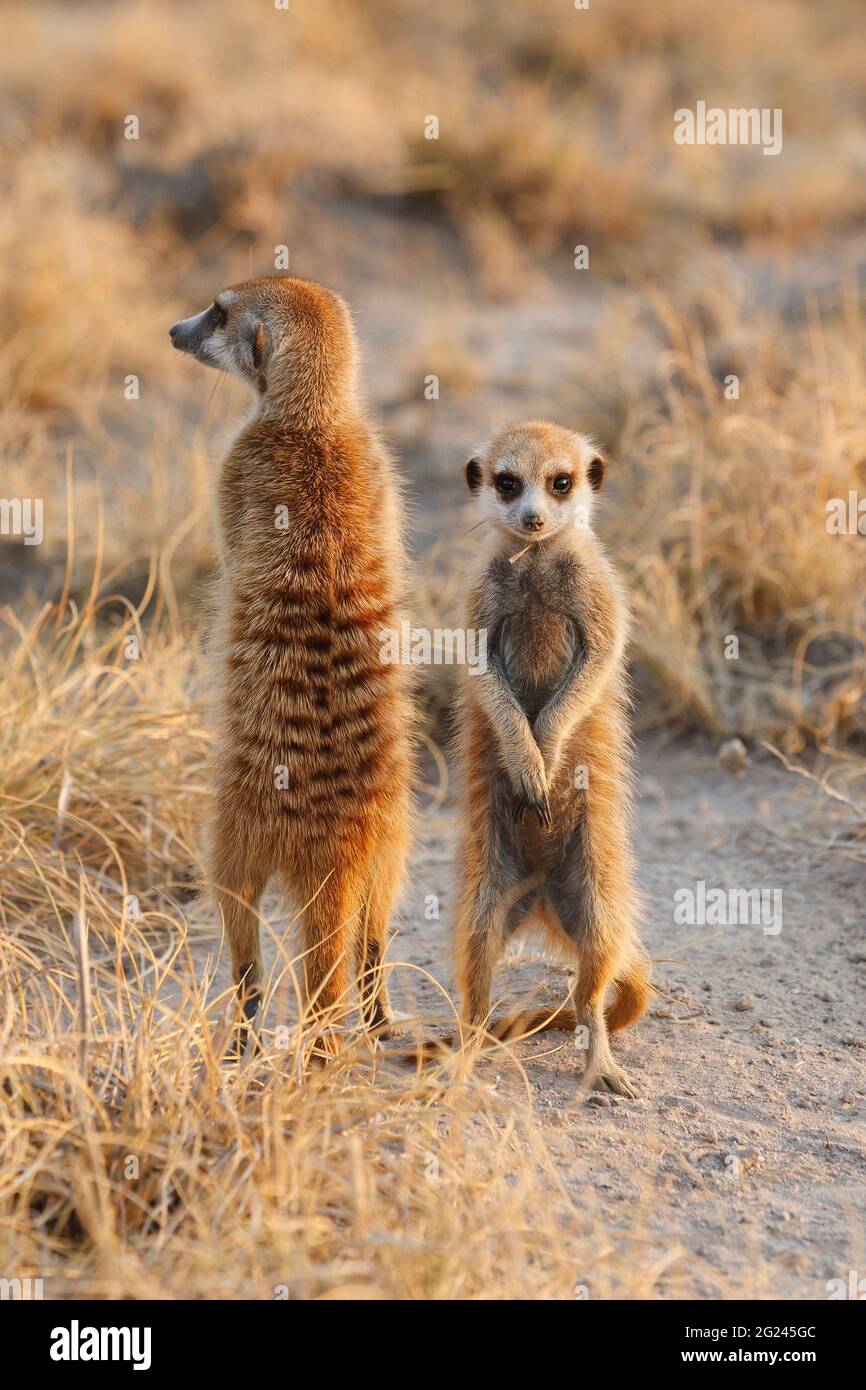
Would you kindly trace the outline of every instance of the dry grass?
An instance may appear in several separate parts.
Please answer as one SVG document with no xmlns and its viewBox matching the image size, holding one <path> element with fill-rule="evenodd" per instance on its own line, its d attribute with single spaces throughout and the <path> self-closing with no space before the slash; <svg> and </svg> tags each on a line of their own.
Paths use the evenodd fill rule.
<svg viewBox="0 0 866 1390">
<path fill-rule="evenodd" d="M 16 101 L 12 139 L 73 142 L 120 182 L 129 207 L 181 230 L 208 231 L 217 221 L 247 233 L 270 227 L 275 203 L 310 173 L 335 180 L 366 196 L 401 194 L 428 201 L 452 219 L 483 265 L 486 240 L 472 235 L 479 211 L 504 215 L 514 235 L 567 249 L 574 227 L 576 199 L 586 231 L 616 256 L 677 220 L 684 244 L 700 229 L 792 235 L 853 223 L 863 212 L 862 76 L 864 51 L 854 0 L 837 0 L 818 9 L 796 0 L 736 1 L 715 12 L 698 9 L 686 0 L 666 0 L 636 16 L 629 0 L 612 0 L 596 15 L 550 0 L 505 11 L 491 0 L 471 7 L 445 0 L 433 10 L 395 0 L 367 7 L 340 0 L 293 4 L 288 13 L 264 12 L 255 4 L 232 6 L 215 25 L 205 3 L 176 7 L 164 0 L 137 0 L 112 7 L 13 6 L 2 71 Z M 670 138 L 673 110 L 703 95 L 711 104 L 782 107 L 795 160 L 716 159 L 707 147 L 677 153 Z M 122 141 L 122 121 L 131 112 L 142 120 L 141 143 Z M 440 119 L 440 141 L 424 140 L 424 119 L 432 113 Z M 190 176 L 184 194 L 167 177 L 184 171 Z M 831 163 L 823 157 L 826 140 L 841 135 Z M 37 70 L 31 59 L 40 42 L 45 50 Z"/>
<path fill-rule="evenodd" d="M 745 288 L 729 273 L 723 283 L 705 285 L 699 300 L 678 305 L 657 294 L 650 300 L 667 338 L 655 394 L 629 406 L 619 445 L 625 464 L 610 525 L 612 544 L 629 580 L 635 608 L 635 653 L 656 698 L 651 720 L 750 736 L 762 732 L 784 739 L 789 749 L 862 735 L 866 663 L 866 629 L 858 579 L 863 566 L 862 537 L 828 533 L 826 503 L 863 485 L 866 468 L 862 431 L 866 412 L 862 317 L 856 294 L 849 294 L 842 314 L 823 316 L 813 303 L 803 323 L 785 323 L 774 313 L 749 308 Z M 726 400 L 722 383 L 731 372 L 739 376 L 739 400 Z M 739 642 L 737 658 L 726 658 L 726 641 L 733 635 Z"/>
<path fill-rule="evenodd" d="M 49 1296 L 257 1298 L 570 1298 L 582 1282 L 595 1294 L 650 1295 L 661 1279 L 672 1290 L 685 1275 L 673 1253 L 660 1259 L 644 1239 L 602 1243 L 592 1237 L 593 1219 L 568 1198 L 534 1123 L 472 1074 L 415 1076 L 376 1062 L 362 1040 L 350 1036 L 339 1059 L 303 1075 L 300 1067 L 311 1041 L 298 1026 L 283 1030 L 254 1065 L 227 1068 L 218 1057 L 220 999 L 203 1004 L 208 976 L 194 978 L 179 922 L 173 947 L 154 948 L 151 937 L 118 924 L 115 952 L 92 962 L 93 996 L 83 1061 L 78 1013 L 70 999 L 79 972 L 75 953 L 58 932 L 49 969 L 13 939 L 3 945 L 6 986 L 14 982 L 16 1014 L 3 1028 L 3 1183 L 0 1198 L 0 1257 L 4 1270 L 42 1275 Z M 62 912 L 75 906 L 72 879 Z M 160 1000 L 169 987 L 180 1002 Z"/>
<path fill-rule="evenodd" d="M 639 1234 L 600 1238 L 598 1213 L 569 1197 L 531 1113 L 526 1087 L 522 1105 L 502 1098 L 495 1074 L 520 1068 L 502 1051 L 493 1070 L 464 1054 L 418 1075 L 364 1040 L 345 1009 L 342 1051 L 325 1066 L 311 1065 L 312 1031 L 294 1007 L 300 963 L 281 946 L 260 1054 L 233 1066 L 222 1059 L 229 1037 L 230 1000 L 213 987 L 214 926 L 202 927 L 186 889 L 197 864 L 195 833 L 202 798 L 204 739 L 193 687 L 196 659 L 163 615 L 131 663 L 128 642 L 140 632 L 139 614 L 127 610 L 109 636 L 97 636 L 98 600 L 79 615 L 46 610 L 27 631 L 5 631 L 0 726 L 4 731 L 0 809 L 3 1017 L 0 1026 L 0 1156 L 0 1266 L 9 1277 L 42 1276 L 48 1297 L 573 1298 L 582 1283 L 597 1297 L 687 1288 L 689 1262 Z"/>
</svg>

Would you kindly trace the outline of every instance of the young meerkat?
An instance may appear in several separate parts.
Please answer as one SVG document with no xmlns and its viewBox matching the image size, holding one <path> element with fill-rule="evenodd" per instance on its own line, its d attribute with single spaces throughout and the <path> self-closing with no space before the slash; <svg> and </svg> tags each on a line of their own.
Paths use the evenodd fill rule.
<svg viewBox="0 0 866 1390">
<path fill-rule="evenodd" d="M 633 1097 L 633 1084 L 611 1055 L 608 1033 L 638 1019 L 650 997 L 649 971 L 636 934 L 637 903 L 629 831 L 631 798 L 630 739 L 625 663 L 628 611 L 619 579 L 590 527 L 593 498 L 604 482 L 605 462 L 586 437 L 547 422 L 529 422 L 506 429 L 467 461 L 466 479 L 485 525 L 483 544 L 469 581 L 466 626 L 487 632 L 488 656 L 484 673 L 464 674 L 458 722 L 463 803 L 456 961 L 466 1023 L 477 1028 L 488 1023 L 492 972 L 507 940 L 531 916 L 539 918 L 577 961 L 572 1007 L 517 1014 L 490 1029 L 499 1038 L 545 1028 L 578 1028 L 589 1053 L 583 1081 Z M 607 988 L 615 994 L 605 1010 Z"/>
<path fill-rule="evenodd" d="M 348 308 L 336 294 L 313 282 L 275 277 L 252 279 L 222 291 L 210 307 L 170 328 L 171 343 L 200 362 L 239 375 L 256 392 L 256 407 L 222 461 L 218 484 L 221 566 L 217 610 L 218 731 L 208 867 L 230 944 L 233 974 L 246 1021 L 257 1015 L 261 986 L 258 904 L 269 877 L 276 872 L 301 912 L 308 1005 L 319 1014 L 344 1004 L 353 981 L 359 980 L 363 1022 L 384 1032 L 391 1015 L 381 963 L 390 916 L 402 880 L 408 840 L 410 764 L 410 705 L 402 667 L 380 660 L 381 630 L 396 625 L 404 580 L 401 500 L 393 463 L 365 419 L 359 395 L 356 340 Z"/>
</svg>

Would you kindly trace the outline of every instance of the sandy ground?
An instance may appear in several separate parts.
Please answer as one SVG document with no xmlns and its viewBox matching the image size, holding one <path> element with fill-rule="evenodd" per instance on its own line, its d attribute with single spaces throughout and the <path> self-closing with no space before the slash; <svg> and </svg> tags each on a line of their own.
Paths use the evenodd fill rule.
<svg viewBox="0 0 866 1390">
<path fill-rule="evenodd" d="M 580 1060 L 567 1034 L 552 1033 L 518 1044 L 536 1112 L 563 1181 L 612 1241 L 637 1242 L 642 1262 L 658 1254 L 661 1290 L 666 1267 L 686 1275 L 692 1297 L 736 1293 L 751 1297 L 826 1299 L 828 1280 L 866 1276 L 866 1009 L 866 958 L 862 930 L 862 863 L 850 816 L 764 753 L 739 778 L 722 769 L 712 747 L 696 743 L 641 750 L 638 848 L 646 917 L 644 937 L 662 991 L 640 1024 L 615 1038 L 614 1051 L 640 1089 L 636 1101 L 598 1094 L 581 1103 L 578 1091 Z M 421 819 L 407 898 L 390 958 L 427 971 L 453 995 L 449 942 L 454 900 L 455 811 L 449 801 Z M 676 922 L 674 894 L 701 881 L 710 889 L 760 889 L 781 894 L 781 922 L 725 925 Z M 548 998 L 562 998 L 568 985 L 566 964 L 545 957 L 529 935 L 512 952 L 496 980 L 500 1006 L 548 989 Z M 397 1008 L 442 1016 L 444 997 L 419 971 L 397 967 L 391 981 Z M 488 1079 L 526 1105 L 519 1071 L 495 1053 L 481 1064 Z M 585 1278 L 589 1297 L 605 1296 L 589 1275 Z M 217 983 L 228 983 L 222 959 Z"/>
<path fill-rule="evenodd" d="M 521 1045 L 536 1108 L 567 1183 L 584 1202 L 596 1202 L 612 1229 L 644 1224 L 662 1251 L 678 1244 L 696 1258 L 697 1287 L 711 1295 L 727 1285 L 772 1297 L 826 1298 L 826 1281 L 866 1270 L 866 1007 L 866 958 L 862 930 L 862 865 L 842 852 L 827 852 L 829 837 L 841 829 L 836 813 L 803 782 L 766 757 L 738 778 L 721 769 L 712 749 L 690 746 L 642 756 L 638 821 L 640 880 L 646 906 L 645 942 L 664 993 L 636 1027 L 617 1036 L 614 1051 L 641 1089 L 636 1102 L 600 1094 L 584 1106 L 574 1103 L 579 1060 L 565 1034 L 548 1034 Z M 414 877 L 415 899 L 441 892 L 441 923 L 423 922 L 423 910 L 410 912 L 397 943 L 401 957 L 423 964 L 450 986 L 448 934 L 454 897 L 451 863 L 454 815 L 446 810 L 426 823 Z M 674 893 L 702 881 L 710 888 L 772 889 L 781 893 L 781 927 L 676 924 Z M 500 998 L 512 1000 L 524 982 L 546 977 L 562 998 L 564 967 L 533 952 L 530 944 L 498 979 Z"/>
</svg>

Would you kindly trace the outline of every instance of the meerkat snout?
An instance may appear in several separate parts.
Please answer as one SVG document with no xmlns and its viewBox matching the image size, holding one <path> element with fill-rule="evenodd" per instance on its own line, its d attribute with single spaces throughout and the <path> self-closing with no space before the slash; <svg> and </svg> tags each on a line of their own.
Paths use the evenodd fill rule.
<svg viewBox="0 0 866 1390">
<path fill-rule="evenodd" d="M 231 372 L 263 392 L 266 386 L 265 361 L 271 336 L 246 285 L 221 292 L 210 306 L 198 313 L 173 324 L 169 330 L 170 341 L 177 350 L 191 355 L 204 365 Z"/>
<path fill-rule="evenodd" d="M 484 518 L 511 535 L 545 541 L 563 532 L 565 528 L 589 529 L 591 518 L 593 494 L 600 489 L 604 476 L 604 461 L 587 436 L 544 422 L 533 422 L 506 430 L 473 454 L 466 467 L 467 484 L 478 502 Z"/>
<path fill-rule="evenodd" d="M 207 345 L 216 333 L 224 327 L 228 315 L 216 300 L 211 306 L 197 314 L 174 323 L 168 331 L 172 345 L 178 350 L 196 355 Z"/>
</svg>

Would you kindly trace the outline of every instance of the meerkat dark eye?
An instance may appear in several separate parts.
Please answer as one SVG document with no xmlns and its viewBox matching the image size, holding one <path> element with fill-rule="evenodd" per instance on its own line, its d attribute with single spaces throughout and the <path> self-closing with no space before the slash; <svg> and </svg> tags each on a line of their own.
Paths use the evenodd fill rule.
<svg viewBox="0 0 866 1390">
<path fill-rule="evenodd" d="M 211 316 L 213 324 L 213 328 L 217 330 L 223 327 L 227 321 L 228 314 L 223 307 L 216 300 L 211 311 Z"/>
<path fill-rule="evenodd" d="M 553 492 L 560 496 L 566 496 L 572 490 L 572 478 L 566 474 L 561 474 L 554 477 L 551 484 Z"/>
<path fill-rule="evenodd" d="M 519 495 L 522 489 L 522 485 L 519 479 L 510 474 L 501 474 L 496 477 L 495 482 L 496 489 L 500 497 L 504 499 L 512 499 Z"/>
</svg>

